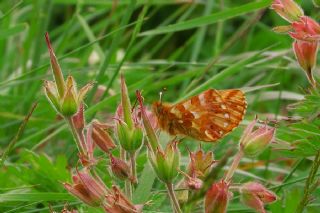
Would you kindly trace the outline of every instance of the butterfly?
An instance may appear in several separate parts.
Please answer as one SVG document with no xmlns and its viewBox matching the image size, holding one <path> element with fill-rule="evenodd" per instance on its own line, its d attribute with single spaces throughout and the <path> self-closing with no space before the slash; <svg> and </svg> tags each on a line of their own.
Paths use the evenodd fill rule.
<svg viewBox="0 0 320 213">
<path fill-rule="evenodd" d="M 157 118 L 160 128 L 172 135 L 179 135 L 188 136 L 197 140 L 208 142 L 214 142 L 221 138 L 238 126 L 243 119 L 247 105 L 244 93 L 240 90 L 236 89 L 222 90 L 209 89 L 195 96 L 176 104 L 163 103 L 159 101 L 153 103 L 153 110 Z"/>
</svg>

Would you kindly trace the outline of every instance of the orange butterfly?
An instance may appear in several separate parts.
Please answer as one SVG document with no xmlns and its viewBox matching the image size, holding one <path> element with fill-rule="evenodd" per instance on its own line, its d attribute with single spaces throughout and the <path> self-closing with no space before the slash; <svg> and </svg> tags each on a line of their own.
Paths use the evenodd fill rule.
<svg viewBox="0 0 320 213">
<path fill-rule="evenodd" d="M 244 93 L 240 90 L 235 89 L 221 90 L 209 89 L 196 96 L 190 98 L 174 105 L 166 103 L 157 102 L 153 103 L 153 110 L 157 117 L 159 125 L 165 131 L 172 135 L 185 135 L 201 141 L 210 142 L 214 142 L 233 130 L 243 119 L 247 105 Z"/>
</svg>

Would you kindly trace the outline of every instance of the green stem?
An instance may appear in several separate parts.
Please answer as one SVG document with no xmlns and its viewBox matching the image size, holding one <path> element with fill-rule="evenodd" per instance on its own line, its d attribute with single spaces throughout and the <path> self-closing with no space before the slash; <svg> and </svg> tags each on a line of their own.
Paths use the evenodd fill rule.
<svg viewBox="0 0 320 213">
<path fill-rule="evenodd" d="M 299 204 L 297 208 L 296 213 L 302 213 L 304 209 L 304 207 L 308 205 L 309 201 L 310 194 L 312 191 L 314 180 L 315 178 L 320 165 L 320 151 L 318 151 L 313 162 L 312 166 L 304 188 L 304 194 L 302 199 Z"/>
<path fill-rule="evenodd" d="M 234 159 L 231 166 L 226 175 L 224 179 L 228 183 L 230 182 L 234 174 L 234 173 L 238 166 L 242 157 L 243 157 L 243 153 L 244 154 L 242 149 L 240 148 L 238 152 L 234 158 Z"/>
<path fill-rule="evenodd" d="M 182 213 L 179 202 L 178 201 L 175 195 L 173 185 L 172 183 L 166 183 L 166 185 L 169 197 L 171 201 L 171 203 L 175 213 Z"/>
<path fill-rule="evenodd" d="M 131 200 L 132 194 L 132 189 L 131 185 L 130 180 L 126 179 L 125 182 L 125 193 L 127 197 Z M 127 155 L 126 151 L 122 148 L 120 148 L 120 159 L 126 162 L 127 162 Z"/>
<path fill-rule="evenodd" d="M 65 118 L 70 128 L 72 133 L 77 146 L 78 150 L 80 154 L 84 154 L 84 141 L 81 140 L 81 138 L 84 138 L 79 135 L 77 129 L 76 129 L 71 117 L 67 117 Z"/>
<path fill-rule="evenodd" d="M 136 153 L 134 152 L 135 153 L 130 153 L 131 170 L 131 174 L 133 182 L 132 180 L 131 185 L 139 183 L 138 182 L 138 181 L 136 173 Z"/>
</svg>

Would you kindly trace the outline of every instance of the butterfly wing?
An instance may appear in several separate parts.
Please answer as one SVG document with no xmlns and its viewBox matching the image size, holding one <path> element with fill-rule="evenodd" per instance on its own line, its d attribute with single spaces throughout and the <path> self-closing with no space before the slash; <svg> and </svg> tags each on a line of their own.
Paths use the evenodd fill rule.
<svg viewBox="0 0 320 213">
<path fill-rule="evenodd" d="M 171 116 L 171 125 L 172 127 L 171 134 L 183 134 L 199 140 L 210 142 L 216 141 L 237 127 L 242 120 L 247 106 L 244 94 L 241 90 L 229 89 L 231 90 L 218 90 L 210 89 L 202 93 L 187 100 L 172 106 L 169 112 L 175 115 L 175 117 Z"/>
</svg>

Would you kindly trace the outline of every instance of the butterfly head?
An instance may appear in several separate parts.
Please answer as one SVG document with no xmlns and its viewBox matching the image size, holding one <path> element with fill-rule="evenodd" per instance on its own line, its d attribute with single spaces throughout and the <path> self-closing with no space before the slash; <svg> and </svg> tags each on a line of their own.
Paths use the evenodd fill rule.
<svg viewBox="0 0 320 213">
<path fill-rule="evenodd" d="M 157 101 L 153 103 L 152 107 L 153 111 L 158 118 L 160 116 L 164 114 L 163 113 L 164 108 L 162 102 L 158 101 Z"/>
</svg>

